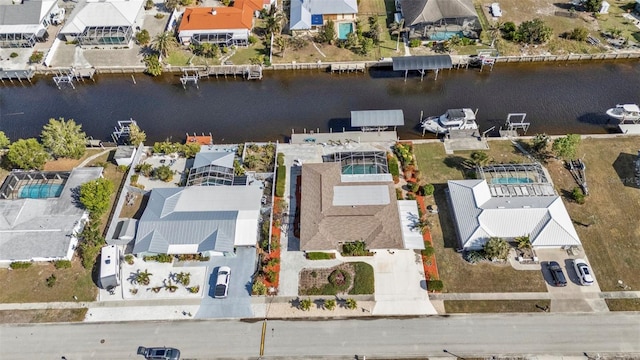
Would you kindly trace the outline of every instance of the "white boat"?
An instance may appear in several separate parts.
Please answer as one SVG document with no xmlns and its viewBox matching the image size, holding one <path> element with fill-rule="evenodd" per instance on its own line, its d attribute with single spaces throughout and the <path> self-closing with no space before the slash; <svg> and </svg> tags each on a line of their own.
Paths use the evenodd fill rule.
<svg viewBox="0 0 640 360">
<path fill-rule="evenodd" d="M 608 109 L 605 113 L 612 118 L 620 121 L 618 125 L 622 133 L 627 134 L 640 134 L 640 107 L 635 104 L 617 104 L 616 107 Z"/>
<path fill-rule="evenodd" d="M 623 121 L 627 120 L 631 121 L 635 121 L 640 120 L 640 108 L 635 104 L 619 104 L 615 107 L 611 108 L 606 111 L 606 114 L 612 118 L 618 120 Z"/>
<path fill-rule="evenodd" d="M 475 130 L 479 128 L 476 119 L 475 112 L 468 108 L 463 108 L 461 109 L 450 109 L 440 116 L 433 116 L 421 121 L 421 125 L 423 130 L 438 134 L 445 134 L 452 130 Z"/>
</svg>

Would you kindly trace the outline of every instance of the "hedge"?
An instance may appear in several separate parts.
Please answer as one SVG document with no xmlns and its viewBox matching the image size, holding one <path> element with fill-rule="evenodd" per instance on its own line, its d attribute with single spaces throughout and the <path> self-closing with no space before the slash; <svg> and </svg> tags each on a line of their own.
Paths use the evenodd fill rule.
<svg viewBox="0 0 640 360">
<path fill-rule="evenodd" d="M 282 166 L 278 166 L 276 174 L 276 182 L 275 195 L 278 197 L 283 197 L 285 192 L 286 169 L 284 165 L 280 165 Z"/>
<path fill-rule="evenodd" d="M 396 158 L 392 156 L 388 156 L 388 168 L 391 175 L 395 177 L 400 175 L 398 162 Z"/>
<path fill-rule="evenodd" d="M 444 288 L 443 282 L 440 280 L 428 280 L 427 283 L 427 289 L 430 291 L 442 291 Z"/>
<path fill-rule="evenodd" d="M 284 165 L 284 154 L 282 153 L 278 153 L 277 156 L 277 163 L 278 167 L 279 167 Z"/>
<path fill-rule="evenodd" d="M 25 269 L 31 267 L 32 263 L 30 262 L 24 262 L 16 261 L 18 262 L 14 262 L 10 263 L 10 268 L 13 269 Z"/>
</svg>

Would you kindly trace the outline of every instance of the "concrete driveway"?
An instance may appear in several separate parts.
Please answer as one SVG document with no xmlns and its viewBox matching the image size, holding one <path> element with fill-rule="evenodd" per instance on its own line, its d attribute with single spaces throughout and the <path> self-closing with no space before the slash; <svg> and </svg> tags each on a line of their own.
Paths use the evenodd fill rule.
<svg viewBox="0 0 640 360">
<path fill-rule="evenodd" d="M 547 249 L 541 250 L 537 249 L 536 252 L 541 263 L 541 271 L 546 283 L 548 292 L 551 296 L 551 302 L 550 311 L 555 312 L 599 312 L 608 311 L 606 304 L 600 297 L 600 289 L 597 280 L 594 275 L 594 284 L 590 286 L 582 286 L 573 267 L 573 260 L 577 258 L 583 258 L 588 264 L 589 262 L 583 249 L 576 255 L 569 255 L 566 250 L 558 249 Z M 551 261 L 556 261 L 561 267 L 567 280 L 567 286 L 563 287 L 557 287 L 553 285 L 552 277 L 546 265 Z"/>
<path fill-rule="evenodd" d="M 237 318 L 252 317 L 253 313 L 251 305 L 251 279 L 254 272 L 257 257 L 255 248 L 246 248 L 242 247 L 237 249 L 236 256 L 228 257 L 212 257 L 208 264 L 208 277 L 205 281 L 204 294 L 201 305 L 198 311 L 195 315 L 195 318 Z M 217 299 L 213 298 L 213 289 L 215 285 L 217 277 L 217 271 L 220 266 L 229 266 L 231 269 L 231 273 L 228 293 L 228 297 L 224 299 Z"/>
</svg>

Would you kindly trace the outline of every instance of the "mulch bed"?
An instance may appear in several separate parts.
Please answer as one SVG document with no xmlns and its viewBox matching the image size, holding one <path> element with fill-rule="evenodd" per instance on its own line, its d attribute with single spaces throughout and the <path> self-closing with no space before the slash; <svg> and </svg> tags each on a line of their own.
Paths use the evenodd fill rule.
<svg viewBox="0 0 640 360">
<path fill-rule="evenodd" d="M 329 284 L 328 277 L 334 270 L 339 269 L 343 270 L 349 274 L 351 284 L 343 293 L 348 293 L 353 288 L 355 276 L 355 271 L 352 265 L 348 263 L 344 263 L 331 268 L 311 269 L 302 269 L 299 275 L 299 294 L 305 294 L 306 290 L 314 288 L 322 288 L 324 285 Z M 312 275 L 315 274 L 315 277 Z"/>
<path fill-rule="evenodd" d="M 427 259 L 423 256 L 423 264 L 425 275 L 426 280 L 435 280 L 439 279 L 439 275 L 435 255 L 434 255 Z M 417 196 L 416 199 L 421 210 L 423 214 L 427 213 L 424 196 Z M 423 235 L 424 242 L 429 242 L 433 247 L 433 243 L 430 232 L 427 228 Z"/>
</svg>

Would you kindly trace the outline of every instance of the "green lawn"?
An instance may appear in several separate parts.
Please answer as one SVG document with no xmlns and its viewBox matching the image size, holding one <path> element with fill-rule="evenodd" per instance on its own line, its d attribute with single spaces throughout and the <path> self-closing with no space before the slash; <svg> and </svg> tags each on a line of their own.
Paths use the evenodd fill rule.
<svg viewBox="0 0 640 360">
<path fill-rule="evenodd" d="M 444 303 L 446 313 L 450 314 L 453 313 L 511 313 L 540 312 L 542 311 L 536 305 L 543 308 L 546 306 L 550 306 L 550 300 L 465 300 L 446 300 Z"/>
<path fill-rule="evenodd" d="M 354 262 L 356 263 L 351 263 L 355 271 L 354 282 L 353 288 L 349 292 L 350 295 L 371 294 L 375 294 L 374 275 L 374 270 L 372 266 L 366 263 L 362 262 Z"/>
</svg>

